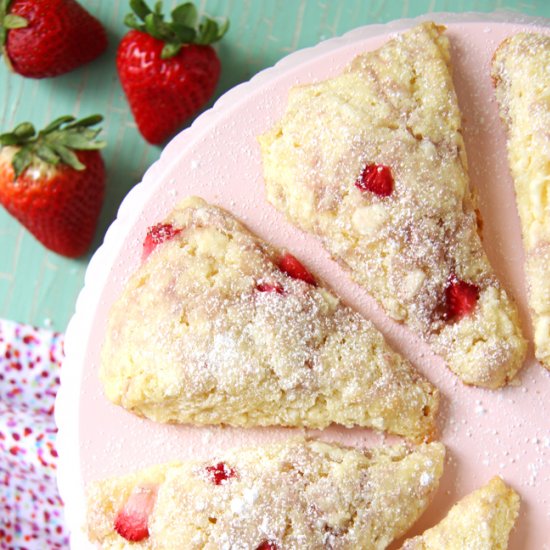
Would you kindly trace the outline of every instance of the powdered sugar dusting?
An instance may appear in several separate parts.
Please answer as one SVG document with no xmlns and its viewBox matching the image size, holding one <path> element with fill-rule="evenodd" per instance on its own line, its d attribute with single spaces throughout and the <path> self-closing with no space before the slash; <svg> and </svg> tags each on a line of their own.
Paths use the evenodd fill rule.
<svg viewBox="0 0 550 550">
<path fill-rule="evenodd" d="M 331 254 L 349 270 L 351 276 L 378 300 L 388 315 L 403 323 L 431 344 L 435 352 L 443 356 L 451 369 L 466 383 L 493 388 L 506 384 L 521 367 L 527 348 L 519 327 L 517 309 L 499 283 L 482 248 L 474 198 L 470 193 L 460 114 L 446 56 L 450 45 L 435 24 L 420 25 L 377 50 L 357 57 L 340 76 L 325 81 L 291 89 L 284 117 L 260 137 L 267 199 L 299 227 L 320 237 Z M 394 177 L 391 190 L 378 183 L 374 192 L 365 182 L 358 187 L 369 167 L 375 175 L 381 166 Z"/>
<path fill-rule="evenodd" d="M 412 366 L 392 351 L 372 324 L 344 305 L 288 254 L 283 254 L 249 233 L 229 213 L 192 198 L 176 208 L 163 224 L 172 228 L 173 237 L 159 244 L 132 278 L 112 310 L 101 370 L 107 394 L 114 402 L 157 421 L 170 422 L 251 426 L 276 424 L 324 428 L 331 423 L 370 426 L 419 440 L 432 435 L 438 402 L 437 391 L 417 374 Z M 294 268 L 280 267 L 290 256 Z"/>
<path fill-rule="evenodd" d="M 437 487 L 443 468 L 444 447 L 438 443 L 423 445 L 411 450 L 401 445 L 369 452 L 296 439 L 286 443 L 259 448 L 240 450 L 225 454 L 222 464 L 231 464 L 237 473 L 222 484 L 213 484 L 211 479 L 202 473 L 211 466 L 194 462 L 162 466 L 131 478 L 103 482 L 93 486 L 90 507 L 89 533 L 94 542 L 103 542 L 107 539 L 99 526 L 110 521 L 110 515 L 121 507 L 122 498 L 132 486 L 148 478 L 158 478 L 156 503 L 148 518 L 150 529 L 147 543 L 153 546 L 170 546 L 175 541 L 197 540 L 197 547 L 257 549 L 290 548 L 317 548 L 324 544 L 342 548 L 365 548 L 375 539 L 383 548 L 416 520 L 426 506 Z M 207 504 L 199 508 L 188 505 L 197 501 Z"/>
</svg>

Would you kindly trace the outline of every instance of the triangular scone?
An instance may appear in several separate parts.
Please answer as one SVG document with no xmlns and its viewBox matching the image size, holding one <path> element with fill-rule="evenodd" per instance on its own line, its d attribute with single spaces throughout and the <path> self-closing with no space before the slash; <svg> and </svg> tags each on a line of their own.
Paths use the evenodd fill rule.
<svg viewBox="0 0 550 550">
<path fill-rule="evenodd" d="M 158 466 L 124 477 L 93 483 L 88 490 L 87 530 L 90 541 L 100 543 L 102 549 L 140 548 L 145 549 L 172 550 L 185 541 L 186 550 L 233 548 L 255 550 L 336 548 L 341 549 L 382 549 L 409 529 L 426 508 L 438 486 L 444 463 L 444 446 L 440 443 L 425 444 L 411 448 L 402 445 L 361 451 L 321 442 L 296 439 L 264 447 L 236 450 L 207 462 L 184 462 Z"/>
<path fill-rule="evenodd" d="M 319 83 L 295 87 L 290 91 L 286 113 L 272 130 L 260 137 L 268 200 L 300 228 L 320 236 L 334 258 L 351 271 L 352 277 L 376 298 L 389 315 L 422 336 L 464 382 L 492 388 L 501 386 L 514 376 L 524 360 L 526 345 L 520 330 L 517 311 L 490 266 L 479 237 L 475 206 L 468 182 L 465 150 L 461 132 L 461 118 L 449 69 L 449 44 L 442 27 L 426 22 L 392 40 L 378 50 L 360 55 L 338 76 Z"/>
<path fill-rule="evenodd" d="M 526 259 L 526 273 L 534 330 L 535 354 L 544 366 L 550 370 L 550 132 L 550 35 L 519 33 L 504 41 L 497 50 L 493 58 L 492 75 L 502 118 L 508 128 L 508 157 L 515 185 L 517 204 L 521 222 Z"/>
<path fill-rule="evenodd" d="M 132 411 L 160 422 L 254 426 L 277 425 L 323 428 L 333 423 L 374 427 L 421 441 L 433 432 L 439 392 L 403 358 L 391 349 L 374 326 L 320 285 L 293 256 L 281 253 L 250 233 L 230 214 L 195 197 L 181 203 L 162 224 L 151 229 L 145 248 L 164 239 L 131 278 L 111 310 L 105 343 L 102 352 L 101 376 L 108 399 Z"/>
<path fill-rule="evenodd" d="M 507 486 L 499 477 L 494 477 L 487 485 L 468 495 L 458 502 L 441 522 L 421 535 L 406 541 L 401 550 L 505 550 L 508 546 L 508 539 L 517 517 L 520 503 L 519 497 L 515 491 Z"/>
</svg>

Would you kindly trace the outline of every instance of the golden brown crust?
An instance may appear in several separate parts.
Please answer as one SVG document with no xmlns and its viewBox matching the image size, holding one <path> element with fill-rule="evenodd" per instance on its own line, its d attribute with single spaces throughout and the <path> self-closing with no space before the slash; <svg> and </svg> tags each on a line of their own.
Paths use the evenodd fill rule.
<svg viewBox="0 0 550 550">
<path fill-rule="evenodd" d="M 494 477 L 488 484 L 468 495 L 455 504 L 447 516 L 438 524 L 421 535 L 405 541 L 401 550 L 505 550 L 508 546 L 508 538 L 518 515 L 520 500 L 516 492 L 505 484 L 500 477 Z"/>
<path fill-rule="evenodd" d="M 91 540 L 105 550 L 130 548 L 172 550 L 183 540 L 187 550 L 218 550 L 222 548 L 237 548 L 255 550 L 266 541 L 281 549 L 315 550 L 319 548 L 381 550 L 406 531 L 422 513 L 429 503 L 438 486 L 443 467 L 444 447 L 438 442 L 409 449 L 403 445 L 362 451 L 319 442 L 297 439 L 260 448 L 236 450 L 208 461 L 176 463 L 155 467 L 120 478 L 93 483 L 88 489 L 87 533 Z M 138 543 L 129 543 L 115 533 L 113 527 L 117 513 L 137 487 L 158 485 L 156 502 L 148 521 L 149 537 Z M 208 467 L 221 462 L 230 470 L 232 477 L 216 485 L 206 473 Z"/>
<path fill-rule="evenodd" d="M 495 276 L 479 239 L 475 196 L 470 192 L 459 109 L 449 70 L 449 44 L 440 27 L 432 23 L 423 23 L 376 50 L 357 57 L 338 77 L 291 89 L 286 114 L 272 129 L 260 137 L 267 199 L 299 227 L 319 236 L 334 258 L 379 301 L 390 316 L 408 325 L 445 358 L 450 368 L 466 383 L 493 388 L 506 384 L 522 365 L 527 346 L 520 329 L 517 309 Z M 448 282 L 453 276 L 479 288 L 479 299 L 473 313 L 451 322 L 441 314 Z M 362 191 L 355 185 L 366 164 L 390 167 L 395 185 L 388 197 Z"/>
<path fill-rule="evenodd" d="M 389 347 L 375 327 L 322 286 L 313 286 L 288 276 L 276 266 L 281 253 L 248 232 L 232 215 L 195 197 L 179 205 L 164 221 L 181 231 L 173 239 L 162 244 L 134 274 L 110 312 L 109 324 L 102 354 L 101 376 L 107 397 L 127 409 L 161 422 L 250 426 L 281 425 L 323 428 L 334 422 L 348 426 L 366 426 L 395 433 L 417 441 L 432 437 L 439 400 L 439 392 L 406 361 Z M 280 292 L 260 292 L 257 286 L 264 283 L 280 287 Z"/>
<path fill-rule="evenodd" d="M 534 329 L 535 354 L 544 366 L 550 369 L 550 271 L 550 136 L 548 130 L 550 126 L 550 99 L 547 94 L 550 87 L 550 36 L 536 33 L 518 33 L 503 41 L 494 54 L 491 73 L 500 110 L 501 117 L 507 128 L 508 159 L 515 186 L 517 204 L 521 222 L 526 259 L 526 272 L 530 307 Z"/>
</svg>

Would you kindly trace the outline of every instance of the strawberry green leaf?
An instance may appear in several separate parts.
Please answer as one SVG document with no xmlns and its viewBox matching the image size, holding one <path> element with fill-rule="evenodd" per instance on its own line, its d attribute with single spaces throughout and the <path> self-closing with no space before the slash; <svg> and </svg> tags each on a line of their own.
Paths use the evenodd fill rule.
<svg viewBox="0 0 550 550">
<path fill-rule="evenodd" d="M 15 178 L 19 177 L 24 170 L 31 164 L 32 160 L 32 154 L 30 150 L 25 148 L 22 148 L 15 154 L 12 160 L 12 164 L 14 172 Z"/>
<path fill-rule="evenodd" d="M 33 148 L 35 153 L 40 159 L 49 164 L 55 165 L 59 163 L 60 158 L 53 150 L 50 146 L 37 142 L 35 147 Z"/>
<path fill-rule="evenodd" d="M 216 40 L 217 41 L 219 40 L 225 35 L 229 28 L 229 19 L 225 18 L 224 18 L 219 21 L 218 28 L 218 34 Z"/>
<path fill-rule="evenodd" d="M 172 21 L 165 23 L 162 11 L 162 2 L 157 2 L 153 11 L 149 8 L 144 0 L 130 0 L 130 6 L 134 13 L 127 15 L 124 21 L 127 26 L 134 29 L 146 32 L 156 39 L 170 45 L 164 49 L 162 55 L 164 59 L 171 57 L 181 50 L 175 45 L 192 44 L 206 45 L 220 40 L 227 31 L 229 25 L 228 20 L 224 18 L 218 22 L 207 16 L 203 16 L 197 28 L 198 13 L 193 3 L 187 2 L 173 9 L 171 13 Z M 143 24 L 139 22 L 138 18 L 142 20 Z"/>
<path fill-rule="evenodd" d="M 100 133 L 101 129 L 81 128 L 77 128 L 76 132 L 77 131 L 87 139 L 91 142 L 95 140 L 96 140 L 97 135 Z M 96 142 L 99 143 L 101 142 Z"/>
<path fill-rule="evenodd" d="M 28 21 L 24 18 L 20 16 L 13 14 L 7 14 L 4 18 L 2 23 L 5 29 L 10 29 L 8 30 L 24 28 L 28 26 Z"/>
<path fill-rule="evenodd" d="M 78 120 L 72 124 L 68 125 L 67 128 L 71 128 L 77 126 L 88 127 L 99 123 L 103 121 L 103 116 L 98 114 L 94 114 L 96 115 L 91 115 L 82 119 Z M 96 134 L 99 133 L 100 129 L 94 131 Z"/>
<path fill-rule="evenodd" d="M 94 147 L 91 147 L 89 144 L 87 150 L 97 150 L 105 148 L 107 145 L 107 141 L 104 140 L 94 141 Z"/>
<path fill-rule="evenodd" d="M 32 124 L 28 123 L 21 123 L 11 132 L 5 133 L 0 136 L 0 145 L 4 146 L 9 145 L 17 145 L 25 143 L 31 140 L 35 135 L 35 130 Z"/>
<path fill-rule="evenodd" d="M 8 13 L 11 0 L 0 0 L 0 56 L 3 52 L 7 63 L 10 67 L 10 63 L 7 55 L 5 51 L 5 47 L 8 31 L 14 29 L 19 29 L 28 26 L 27 20 L 20 16 Z"/>
<path fill-rule="evenodd" d="M 144 0 L 130 0 L 130 6 L 133 11 L 141 20 L 145 20 L 145 17 L 151 13 L 151 11 Z"/>
<path fill-rule="evenodd" d="M 0 146 L 5 147 L 3 146 L 8 146 L 17 145 L 19 142 L 19 138 L 12 133 L 11 132 L 9 133 L 5 133 L 0 135 Z"/>
<path fill-rule="evenodd" d="M 165 41 L 170 41 L 174 37 L 174 33 L 172 29 L 171 25 L 163 21 L 162 17 L 155 13 L 155 23 L 157 30 Z"/>
<path fill-rule="evenodd" d="M 198 37 L 195 43 L 204 45 L 209 44 L 213 42 L 217 39 L 218 35 L 218 25 L 214 20 L 204 17 L 201 22 L 199 26 L 199 30 Z"/>
<path fill-rule="evenodd" d="M 198 13 L 195 5 L 190 2 L 186 3 L 176 7 L 171 13 L 172 19 L 174 23 L 188 27 L 195 27 L 196 23 L 197 23 Z"/>
<path fill-rule="evenodd" d="M 75 153 L 70 149 L 58 143 L 55 147 L 55 151 L 60 158 L 63 163 L 71 167 L 76 170 L 81 171 L 85 169 L 85 165 L 81 163 Z"/>
<path fill-rule="evenodd" d="M 75 117 L 69 115 L 65 115 L 58 118 L 53 121 L 48 125 L 41 131 L 42 134 L 46 134 L 56 130 L 60 128 L 65 123 L 74 121 Z"/>
<path fill-rule="evenodd" d="M 18 125 L 13 131 L 14 136 L 21 139 L 25 140 L 26 139 L 34 136 L 36 132 L 34 127 L 31 123 L 25 122 Z"/>
<path fill-rule="evenodd" d="M 98 148 L 98 145 L 101 146 L 103 142 L 94 142 L 89 140 L 87 136 L 79 133 L 71 133 L 67 132 L 61 134 L 58 139 L 51 141 L 54 143 L 58 143 L 63 145 L 75 150 L 93 150 Z"/>
<path fill-rule="evenodd" d="M 183 46 L 182 44 L 166 43 L 165 44 L 161 52 L 161 58 L 163 59 L 167 59 L 174 56 L 175 55 L 180 51 Z"/>
<path fill-rule="evenodd" d="M 159 28 L 159 16 L 153 13 L 149 13 L 145 18 L 145 28 L 146 32 L 156 39 L 161 40 L 164 38 Z"/>
<path fill-rule="evenodd" d="M 75 152 L 79 150 L 97 150 L 105 147 L 106 143 L 96 139 L 100 129 L 91 127 L 104 120 L 101 115 L 92 115 L 79 120 L 67 115 L 58 118 L 53 121 L 37 134 L 32 124 L 28 123 L 21 123 L 11 132 L 0 135 L 0 146 L 13 145 L 19 149 L 13 157 L 12 164 L 17 178 L 30 164 L 39 160 L 57 166 L 60 162 L 77 170 L 82 170 L 86 167 L 80 162 Z"/>
<path fill-rule="evenodd" d="M 141 31 L 145 31 L 145 29 L 144 25 L 140 24 L 138 21 L 137 17 L 132 13 L 128 14 L 127 14 L 124 20 L 124 24 L 130 28 Z"/>
<path fill-rule="evenodd" d="M 180 46 L 184 44 L 193 43 L 197 34 L 194 28 L 177 23 L 172 23 L 172 28 L 176 36 Z"/>
</svg>

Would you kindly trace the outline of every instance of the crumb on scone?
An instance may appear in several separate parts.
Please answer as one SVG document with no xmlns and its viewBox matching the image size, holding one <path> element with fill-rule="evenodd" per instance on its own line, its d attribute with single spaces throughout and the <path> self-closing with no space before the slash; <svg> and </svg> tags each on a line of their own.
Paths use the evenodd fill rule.
<svg viewBox="0 0 550 550">
<path fill-rule="evenodd" d="M 286 112 L 273 128 L 260 137 L 267 199 L 301 229 L 319 236 L 336 261 L 351 272 L 351 276 L 374 296 L 392 318 L 404 323 L 428 342 L 465 383 L 492 388 L 500 387 L 512 379 L 523 363 L 527 346 L 520 329 L 517 308 L 497 279 L 485 253 L 479 236 L 475 200 L 470 190 L 459 108 L 451 77 L 449 43 L 443 27 L 427 22 L 354 59 L 340 75 L 318 83 L 296 86 L 290 90 Z"/>
<path fill-rule="evenodd" d="M 145 261 L 131 278 L 111 310 L 102 356 L 100 374 L 107 398 L 133 412 L 161 422 L 247 426 L 283 425 L 323 428 L 334 422 L 347 426 L 368 426 L 419 441 L 432 437 L 439 398 L 438 391 L 405 359 L 392 350 L 373 324 L 342 303 L 316 280 L 294 255 L 277 250 L 250 233 L 230 213 L 192 197 L 176 207 L 166 220 L 150 229 L 144 244 Z"/>
<path fill-rule="evenodd" d="M 458 502 L 441 522 L 421 535 L 408 540 L 404 544 L 401 550 L 506 550 L 510 533 L 517 518 L 520 504 L 520 499 L 517 493 L 505 484 L 500 477 L 494 477 L 488 484 L 468 495 Z"/>
<path fill-rule="evenodd" d="M 526 259 L 525 269 L 527 281 L 529 302 L 534 329 L 535 355 L 546 368 L 550 369 L 550 132 L 550 35 L 531 33 L 518 33 L 505 40 L 493 55 L 492 76 L 502 119 L 506 125 L 508 133 L 507 147 L 509 163 L 515 186 L 516 198 L 521 223 Z"/>
<path fill-rule="evenodd" d="M 404 445 L 363 450 L 358 450 L 320 442 L 295 439 L 263 447 L 236 450 L 208 461 L 173 463 L 154 467 L 123 477 L 93 483 L 88 487 L 87 532 L 90 539 L 104 549 L 134 548 L 171 550 L 184 540 L 186 549 L 218 550 L 225 548 L 248 550 L 311 550 L 320 548 L 357 549 L 385 549 L 390 542 L 404 533 L 425 510 L 438 486 L 443 467 L 444 447 L 440 442 L 410 448 Z"/>
</svg>

